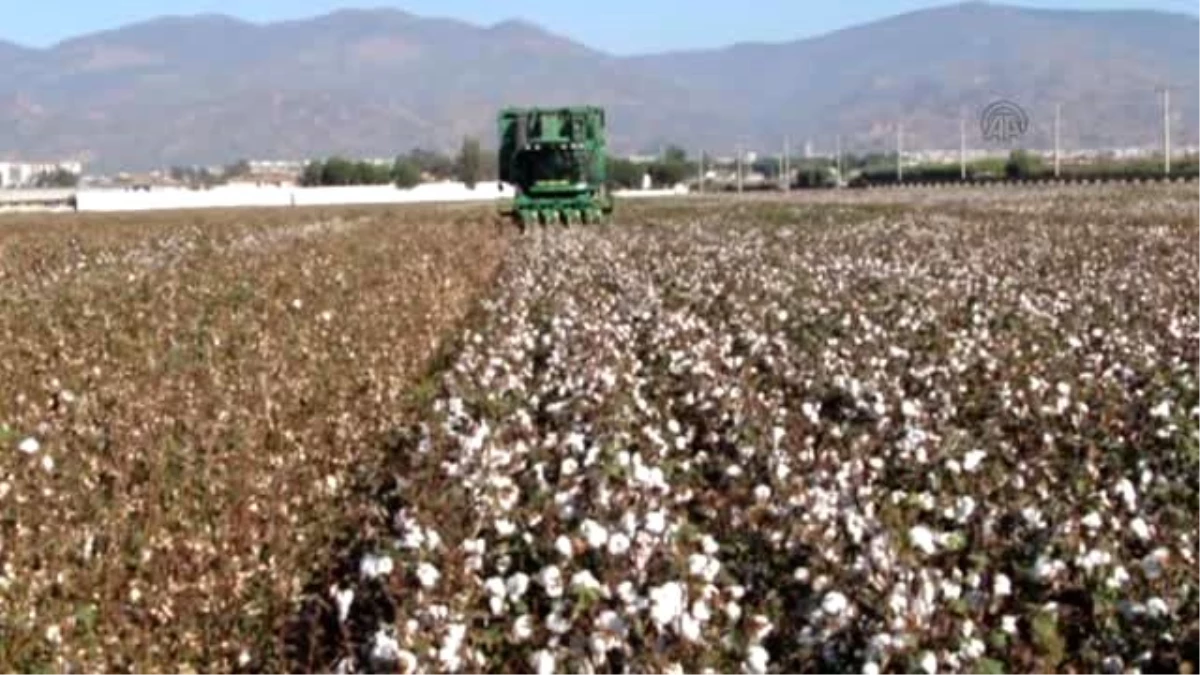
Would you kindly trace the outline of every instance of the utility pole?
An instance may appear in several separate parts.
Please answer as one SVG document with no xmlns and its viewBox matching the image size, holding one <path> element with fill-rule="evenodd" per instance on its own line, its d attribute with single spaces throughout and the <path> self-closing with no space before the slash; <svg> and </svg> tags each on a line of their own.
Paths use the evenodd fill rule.
<svg viewBox="0 0 1200 675">
<path fill-rule="evenodd" d="M 1170 142 L 1169 105 L 1170 107 L 1169 87 L 1162 87 L 1163 96 L 1162 113 L 1162 135 L 1164 162 L 1164 175 L 1169 176 L 1171 167 Z"/>
<path fill-rule="evenodd" d="M 1060 178 L 1060 136 L 1061 114 L 1061 104 L 1056 102 L 1054 124 L 1054 174 L 1055 178 Z"/>
<path fill-rule="evenodd" d="M 902 123 L 898 123 L 896 131 L 896 152 L 897 156 L 896 160 L 897 180 L 898 183 L 902 182 L 903 178 L 902 161 Z"/>
<path fill-rule="evenodd" d="M 705 175 L 704 166 L 704 152 L 702 149 L 698 156 L 698 192 L 703 194 L 704 190 Z"/>
<path fill-rule="evenodd" d="M 783 188 L 785 192 L 790 191 L 790 138 L 785 134 L 784 141 L 784 149 L 782 161 L 782 168 Z"/>
<path fill-rule="evenodd" d="M 836 164 L 838 187 L 841 187 L 843 180 L 842 151 L 840 133 L 835 138 L 835 144 Z"/>
<path fill-rule="evenodd" d="M 742 172 L 743 154 L 742 145 L 738 143 L 736 150 L 736 162 L 737 191 L 740 195 L 743 191 L 743 179 Z"/>
</svg>

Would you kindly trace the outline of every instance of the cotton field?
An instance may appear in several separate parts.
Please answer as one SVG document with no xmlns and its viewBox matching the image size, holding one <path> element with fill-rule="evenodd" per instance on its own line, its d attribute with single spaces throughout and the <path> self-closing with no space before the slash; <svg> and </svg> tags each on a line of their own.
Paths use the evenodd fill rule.
<svg viewBox="0 0 1200 675">
<path fill-rule="evenodd" d="M 138 256 L 118 257 L 120 274 L 178 275 L 216 293 L 201 301 L 186 284 L 130 314 L 85 276 L 46 288 L 19 274 L 30 302 L 53 294 L 60 318 L 4 319 L 40 365 L 0 402 L 10 432 L 4 470 L 4 621 L 20 623 L 21 642 L 0 649 L 13 669 L 34 653 L 45 669 L 149 667 L 356 672 L 1104 672 L 1197 671 L 1200 442 L 1197 198 L 1180 185 L 967 193 L 921 192 L 626 205 L 616 225 L 503 233 L 467 222 L 431 229 L 445 214 L 357 213 L 332 223 L 273 223 L 249 238 L 236 227 L 216 247 L 206 235 L 171 265 L 147 268 Z M 239 357 L 172 386 L 143 435 L 131 428 L 119 446 L 98 443 L 105 408 L 70 412 L 111 387 L 103 372 L 155 357 L 158 342 L 82 350 L 63 340 L 83 319 L 62 317 L 84 299 L 65 289 L 88 289 L 96 318 L 117 312 L 127 329 L 171 334 L 183 311 L 216 313 L 211 331 L 232 330 Z M 114 495 L 106 508 L 143 514 L 119 526 L 87 516 L 84 485 L 134 485 L 136 502 Z M 248 292 L 255 303 L 227 316 L 218 291 L 251 271 L 280 280 Z M 198 556 L 221 571 L 167 572 L 149 562 L 164 551 Z M 228 503 L 163 520 L 196 489 L 218 491 Z M 109 393 L 129 406 L 161 388 L 146 380 Z M 412 357 L 401 373 L 375 354 L 403 341 Z M 289 414 L 244 381 L 250 372 L 274 387 Z M 220 411 L 230 386 L 249 388 L 232 418 Z M 213 451 L 246 464 L 239 476 L 203 460 Z M 457 311 L 441 315 L 435 290 L 453 287 Z M 159 650 L 156 657 L 114 657 L 135 643 Z M 194 442 L 220 418 L 221 441 Z M 217 482 L 200 488 L 189 474 L 202 468 Z M 187 487 L 167 494 L 155 484 L 169 479 Z M 310 429 L 315 414 L 341 431 Z M 25 373 L 10 353 L 6 378 Z M 35 536 L 57 543 L 31 555 Z M 256 321 L 252 337 L 236 330 L 242 321 Z M 78 611 L 97 597 L 86 623 Z M 391 318 L 406 301 L 408 321 Z"/>
<path fill-rule="evenodd" d="M 343 622 L 359 631 L 336 661 L 337 670 L 605 672 L 1137 671 L 1195 663 L 1197 615 L 1197 272 L 1195 199 L 1147 212 L 1132 198 L 1114 194 L 1064 213 L 1058 195 L 1027 195 L 1011 210 L 957 204 L 955 208 L 820 211 L 785 206 L 678 212 L 649 226 L 538 232 L 515 247 L 477 326 L 464 335 L 426 418 L 414 427 L 391 498 L 390 530 L 362 560 L 393 559 L 387 573 L 348 576 L 330 586 Z"/>
</svg>

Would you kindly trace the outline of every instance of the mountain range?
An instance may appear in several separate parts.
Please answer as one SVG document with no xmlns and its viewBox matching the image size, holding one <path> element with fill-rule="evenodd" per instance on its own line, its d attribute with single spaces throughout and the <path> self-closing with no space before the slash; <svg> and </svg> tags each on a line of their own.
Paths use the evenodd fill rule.
<svg viewBox="0 0 1200 675">
<path fill-rule="evenodd" d="M 994 99 L 1013 100 L 1029 114 L 1030 128 L 1018 142 L 1026 147 L 1050 146 L 1055 106 L 1061 106 L 1063 147 L 1154 146 L 1162 133 L 1158 88 L 1172 86 L 1172 135 L 1177 144 L 1198 142 L 1199 20 L 1193 15 L 1148 11 L 1063 11 L 969 2 L 911 12 L 806 39 L 779 43 L 745 43 L 714 49 L 616 57 L 519 19 L 483 26 L 385 8 L 343 10 L 307 19 L 257 24 L 222 15 L 168 16 L 69 39 L 40 50 L 0 40 L 0 159 L 82 159 L 95 169 L 140 169 L 179 164 L 224 163 L 240 158 L 302 158 L 335 154 L 387 157 L 417 147 L 453 152 L 466 134 L 494 147 L 495 114 L 504 105 L 599 104 L 608 109 L 610 149 L 619 153 L 654 152 L 669 142 L 726 156 L 737 146 L 773 152 L 788 135 L 797 149 L 808 138 L 819 149 L 829 149 L 838 135 L 849 152 L 893 148 L 896 124 L 902 125 L 904 148 L 958 148 L 961 118 L 971 147 L 991 147 L 980 131 L 979 112 Z"/>
</svg>

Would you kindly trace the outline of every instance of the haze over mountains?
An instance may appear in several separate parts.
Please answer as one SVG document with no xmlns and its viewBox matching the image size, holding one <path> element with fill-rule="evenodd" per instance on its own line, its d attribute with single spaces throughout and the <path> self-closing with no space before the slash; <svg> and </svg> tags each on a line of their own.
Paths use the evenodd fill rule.
<svg viewBox="0 0 1200 675">
<path fill-rule="evenodd" d="M 0 158 L 49 159 L 79 155 L 95 167 L 140 169 L 175 164 L 222 163 L 241 158 L 300 158 L 339 153 L 388 157 L 416 146 L 452 151 L 466 133 L 494 146 L 494 116 L 502 105 L 602 104 L 608 108 L 613 151 L 642 152 L 671 142 L 728 155 L 738 142 L 759 151 L 777 148 L 784 134 L 828 148 L 838 133 L 849 150 L 890 149 L 896 121 L 904 122 L 905 148 L 958 148 L 960 113 L 966 116 L 970 144 L 981 148 L 978 111 L 998 97 L 1016 101 L 1030 113 L 1031 128 L 1021 143 L 1028 147 L 1048 147 L 1055 103 L 1063 104 L 1063 147 L 1149 146 L 1159 139 L 1161 119 L 1156 87 L 1172 85 L 1173 137 L 1180 144 L 1198 142 L 1199 21 L 1192 15 L 1144 11 L 1052 11 L 973 2 L 904 14 L 809 39 L 773 44 L 743 44 L 717 49 L 618 58 L 519 20 L 484 27 L 454 20 L 418 17 L 395 9 L 346 10 L 308 19 L 257 25 L 221 15 L 167 17 L 77 37 L 42 50 L 0 41 Z"/>
</svg>

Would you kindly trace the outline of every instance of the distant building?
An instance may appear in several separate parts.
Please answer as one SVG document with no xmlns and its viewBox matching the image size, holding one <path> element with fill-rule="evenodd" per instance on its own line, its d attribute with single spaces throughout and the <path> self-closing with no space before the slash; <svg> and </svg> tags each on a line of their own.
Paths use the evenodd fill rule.
<svg viewBox="0 0 1200 675">
<path fill-rule="evenodd" d="M 302 160 L 250 160 L 247 162 L 250 175 L 271 175 L 286 174 L 299 175 L 303 170 L 307 162 Z"/>
<path fill-rule="evenodd" d="M 44 174 L 51 173 L 59 169 L 64 169 L 77 175 L 82 174 L 82 163 L 77 161 L 62 161 L 58 162 L 0 162 L 0 188 L 19 188 L 33 186 L 39 176 Z"/>
</svg>

